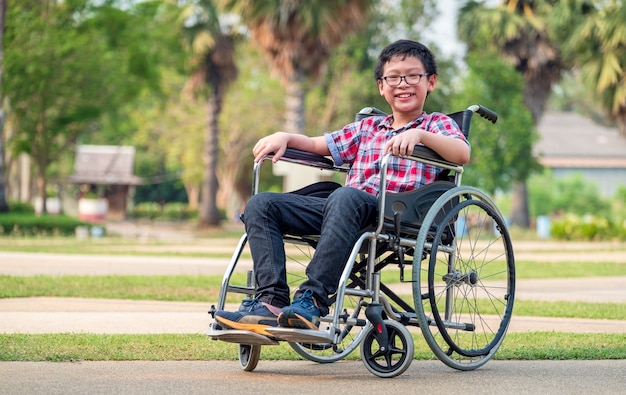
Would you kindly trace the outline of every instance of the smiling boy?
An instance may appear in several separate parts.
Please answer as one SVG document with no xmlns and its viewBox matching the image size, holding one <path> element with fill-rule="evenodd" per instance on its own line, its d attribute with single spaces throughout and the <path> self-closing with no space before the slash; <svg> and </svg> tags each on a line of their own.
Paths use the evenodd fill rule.
<svg viewBox="0 0 626 395">
<path fill-rule="evenodd" d="M 339 279 L 361 230 L 374 222 L 378 214 L 379 172 L 383 158 L 388 152 L 394 155 L 389 162 L 387 176 L 387 190 L 392 193 L 411 190 L 434 181 L 441 170 L 435 166 L 401 158 L 412 153 L 414 145 L 421 144 L 435 151 L 447 161 L 462 164 L 468 163 L 470 156 L 469 144 L 455 121 L 441 113 L 426 114 L 423 108 L 427 96 L 435 87 L 437 80 L 437 68 L 434 56 L 425 45 L 411 40 L 399 40 L 385 47 L 381 53 L 374 73 L 379 91 L 391 108 L 391 115 L 384 117 L 371 117 L 350 124 L 339 130 L 315 137 L 278 132 L 259 140 L 252 150 L 257 162 L 270 153 L 274 153 L 273 162 L 278 161 L 288 147 L 331 157 L 337 165 L 350 164 L 345 186 L 335 190 L 326 198 L 292 194 L 263 192 L 253 196 L 247 204 L 244 216 L 257 288 L 254 299 L 244 301 L 237 312 L 219 311 L 215 312 L 215 319 L 225 327 L 267 334 L 264 329 L 271 326 L 317 329 L 320 317 L 327 314 L 331 303 L 329 296 L 336 292 Z M 290 291 L 286 281 L 285 258 L 283 234 L 298 235 L 320 234 L 320 238 L 313 257 L 306 270 L 307 278 L 299 287 L 290 304 Z"/>
</svg>

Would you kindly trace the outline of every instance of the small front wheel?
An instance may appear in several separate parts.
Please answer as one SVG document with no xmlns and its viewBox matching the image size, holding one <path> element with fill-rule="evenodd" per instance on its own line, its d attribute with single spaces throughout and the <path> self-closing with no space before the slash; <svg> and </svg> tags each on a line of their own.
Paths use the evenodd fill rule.
<svg viewBox="0 0 626 395">
<path fill-rule="evenodd" d="M 414 344 L 411 334 L 405 326 L 395 321 L 389 320 L 382 321 L 386 327 L 388 348 L 382 350 L 375 325 L 371 325 L 368 330 L 361 345 L 361 357 L 367 369 L 376 376 L 383 378 L 390 378 L 402 374 L 410 365 L 413 359 L 414 353 Z"/>
<path fill-rule="evenodd" d="M 261 345 L 255 345 L 239 344 L 239 358 L 240 364 L 244 371 L 253 371 L 256 367 L 258 363 L 260 357 Z"/>
</svg>

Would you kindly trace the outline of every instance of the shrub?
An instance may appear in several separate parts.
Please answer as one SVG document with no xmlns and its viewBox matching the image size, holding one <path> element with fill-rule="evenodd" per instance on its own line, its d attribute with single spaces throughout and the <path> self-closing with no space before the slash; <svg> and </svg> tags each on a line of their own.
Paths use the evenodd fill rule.
<svg viewBox="0 0 626 395">
<path fill-rule="evenodd" d="M 190 208 L 188 204 L 175 202 L 165 204 L 162 206 L 155 202 L 144 202 L 136 205 L 130 213 L 130 217 L 138 219 L 141 218 L 154 220 L 155 219 L 160 219 L 173 221 L 188 220 L 197 217 L 197 210 Z"/>
<path fill-rule="evenodd" d="M 592 241 L 617 239 L 622 240 L 626 239 L 626 222 L 624 221 L 617 223 L 612 222 L 605 218 L 587 215 L 582 217 L 572 214 L 568 214 L 552 221 L 551 234 L 553 238 L 565 240 L 585 240 Z"/>
<path fill-rule="evenodd" d="M 88 226 L 90 225 L 77 219 L 62 215 L 58 215 L 50 216 L 46 215 L 36 216 L 32 214 L 9 213 L 0 215 L 0 235 L 9 236 L 74 236 L 77 226 Z"/>
<path fill-rule="evenodd" d="M 9 208 L 9 212 L 14 214 L 23 213 L 34 214 L 35 210 L 32 204 L 28 202 L 10 201 L 8 203 Z"/>
</svg>

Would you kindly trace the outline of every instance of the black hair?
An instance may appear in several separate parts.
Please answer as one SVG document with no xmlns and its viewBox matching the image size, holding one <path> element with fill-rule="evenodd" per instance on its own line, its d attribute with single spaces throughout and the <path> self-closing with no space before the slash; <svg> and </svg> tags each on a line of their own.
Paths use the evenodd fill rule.
<svg viewBox="0 0 626 395">
<path fill-rule="evenodd" d="M 383 74 L 384 65 L 395 57 L 399 57 L 404 60 L 407 56 L 418 58 L 422 62 L 428 74 L 432 75 L 437 73 L 437 67 L 434 54 L 424 45 L 418 42 L 410 40 L 399 40 L 386 46 L 380 53 L 376 67 L 374 71 L 375 78 L 378 80 L 382 78 Z"/>
</svg>

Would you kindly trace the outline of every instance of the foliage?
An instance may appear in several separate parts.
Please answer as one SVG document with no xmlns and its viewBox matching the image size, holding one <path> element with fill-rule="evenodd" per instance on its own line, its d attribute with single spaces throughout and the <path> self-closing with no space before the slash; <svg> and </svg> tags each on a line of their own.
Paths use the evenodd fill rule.
<svg viewBox="0 0 626 395">
<path fill-rule="evenodd" d="M 71 236 L 75 235 L 76 228 L 80 226 L 89 226 L 89 224 L 80 221 L 75 218 L 62 215 L 45 215 L 37 216 L 30 214 L 12 213 L 0 214 L 0 235 L 9 236 Z"/>
<path fill-rule="evenodd" d="M 626 239 L 626 210 L 623 203 L 626 192 L 626 187 L 620 188 L 612 200 L 608 200 L 601 197 L 596 185 L 585 181 L 582 175 L 573 175 L 567 178 L 555 179 L 548 169 L 543 174 L 533 176 L 529 181 L 529 204 L 531 215 L 536 216 L 544 215 L 552 217 L 551 226 L 551 236 L 558 239 L 571 240 L 597 240 Z"/>
<path fill-rule="evenodd" d="M 9 211 L 14 214 L 33 214 L 35 213 L 35 209 L 31 203 L 27 202 L 12 201 L 8 201 Z"/>
<path fill-rule="evenodd" d="M 156 10 L 152 2 L 143 3 L 136 13 L 123 10 L 113 1 L 95 4 L 87 0 L 77 0 L 69 2 L 49 2 L 42 13 L 42 2 L 30 1 L 13 2 L 9 10 L 5 47 L 5 91 L 11 105 L 10 119 L 16 132 L 8 144 L 14 153 L 26 152 L 32 156 L 36 167 L 39 195 L 44 198 L 49 167 L 63 156 L 75 143 L 79 135 L 98 126 L 98 122 L 106 113 L 114 117 L 127 101 L 132 100 L 142 88 L 158 79 L 156 46 L 152 45 L 145 32 L 161 31 L 157 29 L 144 29 Z"/>
<path fill-rule="evenodd" d="M 174 221 L 181 221 L 196 218 L 198 213 L 196 209 L 190 208 L 188 204 L 177 202 L 162 204 L 154 202 L 144 202 L 135 205 L 129 214 L 130 217 L 138 219 L 142 218 L 151 220 L 158 219 Z"/>
<path fill-rule="evenodd" d="M 532 177 L 529 181 L 530 208 L 532 216 L 545 215 L 552 215 L 562 213 L 568 213 L 580 216 L 588 215 L 592 214 L 597 216 L 608 217 L 611 211 L 609 202 L 601 197 L 596 185 L 585 181 L 582 175 L 574 175 L 564 178 L 556 179 L 549 170 L 545 170 L 543 174 Z"/>
<path fill-rule="evenodd" d="M 557 239 L 566 240 L 588 240 L 593 241 L 618 239 L 619 240 L 626 240 L 626 221 L 615 222 L 609 218 L 589 215 L 581 216 L 573 214 L 568 214 L 553 219 L 551 226 L 551 236 Z"/>
<path fill-rule="evenodd" d="M 481 104 L 491 109 L 499 114 L 498 122 L 494 125 L 474 114 L 469 136 L 472 147 L 471 160 L 463 177 L 463 183 L 476 186 L 490 193 L 500 190 L 505 191 L 510 190 L 512 183 L 517 180 L 524 180 L 539 166 L 531 154 L 533 142 L 537 139 L 530 113 L 524 106 L 521 92 L 523 88 L 522 77 L 510 66 L 501 60 L 494 51 L 484 50 L 468 55 L 467 60 L 469 68 L 462 81 L 463 90 L 451 100 L 455 108 L 461 109 L 473 104 Z"/>
<path fill-rule="evenodd" d="M 571 62 L 594 99 L 599 103 L 610 118 L 617 121 L 618 127 L 622 136 L 626 137 L 626 80 L 623 73 L 626 68 L 626 27 L 623 22 L 626 17 L 626 3 L 622 1 L 591 1 L 570 0 L 558 2 L 550 20 L 554 35 L 560 39 L 562 52 Z"/>
</svg>

